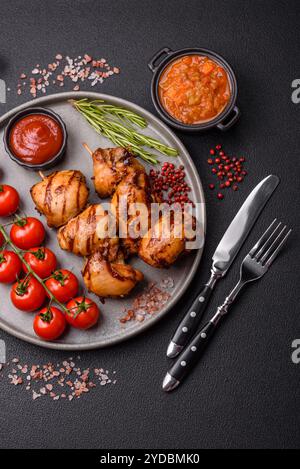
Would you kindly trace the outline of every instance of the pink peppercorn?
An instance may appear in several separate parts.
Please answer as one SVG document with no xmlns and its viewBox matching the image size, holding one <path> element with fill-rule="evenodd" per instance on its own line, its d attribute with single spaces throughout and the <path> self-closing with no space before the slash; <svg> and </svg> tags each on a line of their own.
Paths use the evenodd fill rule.
<svg viewBox="0 0 300 469">
<path fill-rule="evenodd" d="M 208 159 L 208 163 L 212 166 L 211 171 L 219 180 L 219 185 L 220 189 L 228 188 L 232 187 L 234 191 L 238 190 L 238 183 L 243 182 L 244 178 L 248 173 L 243 167 L 243 163 L 245 162 L 245 157 L 231 157 L 225 154 L 225 152 L 220 144 L 217 144 L 214 151 L 214 149 L 209 150 L 210 155 L 214 155 L 218 150 L 218 156 L 213 159 L 211 158 Z M 223 199 L 224 195 L 222 193 L 218 193 L 217 196 L 219 199 Z M 208 188 L 214 187 L 214 184 L 210 184 Z"/>
<path fill-rule="evenodd" d="M 153 190 L 157 195 L 160 200 L 165 201 L 170 204 L 177 202 L 182 205 L 185 203 L 192 203 L 187 195 L 187 193 L 191 191 L 191 189 L 188 184 L 185 180 L 185 176 L 184 166 L 180 165 L 177 169 L 173 163 L 165 162 L 162 166 L 161 170 L 154 171 L 152 168 L 149 173 L 151 181 Z"/>
</svg>

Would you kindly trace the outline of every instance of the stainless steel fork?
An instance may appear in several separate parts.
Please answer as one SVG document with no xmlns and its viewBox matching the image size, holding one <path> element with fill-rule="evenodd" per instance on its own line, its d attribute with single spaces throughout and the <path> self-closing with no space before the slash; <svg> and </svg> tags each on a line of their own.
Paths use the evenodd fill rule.
<svg viewBox="0 0 300 469">
<path fill-rule="evenodd" d="M 230 307 L 237 297 L 242 288 L 248 283 L 259 279 L 266 273 L 286 241 L 292 230 L 289 230 L 275 219 L 255 245 L 244 259 L 241 265 L 239 281 L 227 297 L 222 305 L 217 308 L 217 312 L 211 319 L 197 334 L 185 349 L 165 376 L 163 383 L 163 390 L 167 391 L 171 391 L 177 387 L 195 364 L 196 364 L 207 344 L 215 331 L 221 320 L 228 312 Z"/>
</svg>

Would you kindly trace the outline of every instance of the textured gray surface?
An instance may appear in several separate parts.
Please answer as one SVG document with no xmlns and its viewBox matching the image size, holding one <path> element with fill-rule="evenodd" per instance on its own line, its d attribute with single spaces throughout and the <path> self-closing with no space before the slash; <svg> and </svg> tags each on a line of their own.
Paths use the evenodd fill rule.
<svg viewBox="0 0 300 469">
<path fill-rule="evenodd" d="M 85 398 L 69 404 L 38 399 L 34 404 L 20 388 L 8 385 L 6 380 L 0 380 L 0 447 L 172 448 L 247 447 L 299 447 L 300 435 L 299 399 L 299 366 L 293 364 L 290 357 L 292 340 L 300 337 L 299 304 L 299 277 L 296 273 L 299 263 L 299 146 L 300 107 L 291 102 L 291 81 L 299 76 L 300 36 L 298 21 L 300 10 L 298 1 L 219 0 L 187 1 L 105 1 L 25 2 L 2 0 L 0 52 L 1 75 L 14 91 L 18 74 L 38 62 L 48 63 L 48 58 L 57 52 L 73 54 L 88 52 L 102 56 L 121 67 L 122 73 L 103 85 L 99 91 L 126 98 L 153 112 L 149 90 L 151 76 L 146 62 L 160 47 L 168 46 L 174 49 L 191 46 L 211 48 L 223 55 L 236 70 L 239 86 L 238 104 L 243 113 L 240 123 L 225 135 L 215 131 L 201 135 L 178 134 L 192 155 L 206 190 L 208 227 L 206 246 L 200 269 L 189 291 L 168 316 L 144 334 L 119 346 L 82 354 L 82 361 L 87 365 L 117 369 L 118 382 L 116 386 L 99 388 Z M 220 283 L 206 316 L 210 314 L 236 279 L 239 261 L 267 224 L 276 216 L 293 226 L 294 232 L 284 252 L 265 278 L 245 292 L 194 373 L 179 390 L 170 395 L 163 394 L 159 386 L 168 366 L 165 356 L 167 342 L 188 300 L 196 291 L 197 283 L 205 281 L 210 260 L 217 242 L 240 205 L 253 186 L 271 171 L 281 177 L 281 184 L 260 219 L 225 281 Z M 207 188 L 212 176 L 206 162 L 208 147 L 219 142 L 230 152 L 244 154 L 248 161 L 249 176 L 238 193 L 229 193 L 221 204 Z M 58 361 L 66 357 L 63 352 L 46 351 L 24 343 L 1 332 L 0 337 L 6 341 L 9 359 L 16 355 L 28 362 Z M 6 106 L 0 107 L 2 113 L 29 98 L 23 95 L 20 100 L 12 90 Z"/>
<path fill-rule="evenodd" d="M 101 309 L 101 319 L 97 326 L 88 331 L 80 331 L 69 327 L 63 337 L 54 342 L 46 342 L 39 339 L 32 330 L 32 316 L 19 311 L 11 304 L 9 295 L 10 287 L 6 285 L 0 285 L 0 294 L 3 299 L 0 314 L 0 327 L 20 338 L 44 347 L 65 350 L 86 350 L 116 344 L 145 330 L 170 311 L 188 287 L 198 267 L 203 249 L 191 252 L 168 270 L 154 269 L 137 258 L 130 259 L 131 264 L 144 274 L 144 281 L 127 299 L 106 299 L 104 305 L 95 297 Z M 138 113 L 146 119 L 148 123 L 146 134 L 153 137 L 178 150 L 179 155 L 176 161 L 177 165 L 183 164 L 186 169 L 186 180 L 192 189 L 191 197 L 199 203 L 198 218 L 200 232 L 205 232 L 205 206 L 203 190 L 197 171 L 187 151 L 173 133 L 155 117 L 136 105 L 108 95 L 81 92 L 63 93 L 35 100 L 36 106 L 42 106 L 51 109 L 63 118 L 68 134 L 68 143 L 65 158 L 54 170 L 76 169 L 85 174 L 90 191 L 90 203 L 101 203 L 94 189 L 91 179 L 93 175 L 92 159 L 81 145 L 84 141 L 94 150 L 99 146 L 104 148 L 112 144 L 108 140 L 97 134 L 68 102 L 72 98 L 105 99 L 106 103 L 122 106 Z M 153 316 L 147 316 L 143 322 L 131 321 L 124 325 L 120 323 L 120 318 L 124 316 L 124 311 L 131 309 L 135 296 L 145 291 L 150 283 L 155 283 L 159 286 L 161 282 L 168 278 L 172 278 L 175 287 L 167 290 L 170 295 L 168 302 Z M 0 119 L 0 150 L 5 168 L 2 176 L 4 181 L 9 182 L 11 174 L 17 174 L 22 180 L 22 184 L 17 185 L 21 199 L 21 209 L 25 214 L 36 215 L 35 206 L 29 195 L 30 188 L 41 179 L 38 173 L 24 169 L 8 158 L 3 147 L 3 135 L 5 126 L 11 117 L 9 113 Z M 81 276 L 81 272 L 84 263 L 82 258 L 59 249 L 55 230 L 47 228 L 47 246 L 56 253 L 60 268 L 68 266 L 81 280 L 81 294 L 84 286 Z M 160 161 L 168 161 L 167 157 L 161 156 Z M 151 166 L 144 164 L 148 172 Z M 25 107 L 30 107 L 30 101 Z M 2 223 L 8 222 L 3 218 Z M 46 226 L 44 216 L 42 220 Z M 52 170 L 44 173 L 50 174 Z"/>
</svg>

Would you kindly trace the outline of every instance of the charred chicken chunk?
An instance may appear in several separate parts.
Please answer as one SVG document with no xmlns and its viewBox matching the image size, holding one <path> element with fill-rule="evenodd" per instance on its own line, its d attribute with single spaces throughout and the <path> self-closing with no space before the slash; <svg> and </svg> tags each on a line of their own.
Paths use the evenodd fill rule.
<svg viewBox="0 0 300 469">
<path fill-rule="evenodd" d="M 83 276 L 84 282 L 88 290 L 94 293 L 100 297 L 122 297 L 128 295 L 138 282 L 143 281 L 143 274 L 129 265 L 123 263 L 121 259 L 117 259 L 113 262 L 109 262 L 100 252 L 96 252 L 87 259 L 83 272 Z"/>
<path fill-rule="evenodd" d="M 89 194 L 89 190 L 87 186 L 85 176 L 79 171 L 71 170 L 54 172 L 32 187 L 30 191 L 33 200 L 39 212 L 45 216 L 49 227 L 59 227 L 65 224 L 72 218 L 79 214 L 86 206 Z"/>
<path fill-rule="evenodd" d="M 137 254 L 141 235 L 145 234 L 150 223 L 152 195 L 148 177 L 144 171 L 135 170 L 129 173 L 118 185 L 111 201 L 113 213 L 118 221 L 120 239 L 127 254 Z M 145 228 L 143 233 L 144 226 Z"/>
<path fill-rule="evenodd" d="M 169 220 L 165 216 L 161 216 L 154 226 L 150 228 L 148 232 L 142 239 L 139 246 L 138 254 L 141 259 L 148 264 L 154 267 L 161 268 L 166 268 L 174 264 L 181 254 L 186 253 L 186 240 L 193 240 L 195 236 L 194 227 L 195 229 L 195 221 L 194 217 L 190 217 L 190 225 L 185 226 L 184 223 L 177 223 L 178 219 L 171 216 Z"/>
<path fill-rule="evenodd" d="M 88 206 L 83 212 L 76 217 L 72 219 L 64 226 L 60 228 L 57 235 L 59 244 L 61 248 L 82 256 L 87 256 L 96 251 L 101 252 L 106 259 L 114 258 L 119 247 L 119 239 L 109 230 L 107 213 L 100 204 Z"/>
<path fill-rule="evenodd" d="M 98 149 L 92 153 L 94 172 L 94 185 L 96 191 L 101 198 L 106 198 L 112 195 L 116 189 L 117 186 L 127 174 L 136 169 L 140 171 L 145 171 L 143 166 L 139 163 L 127 149 L 120 147 L 116 148 Z"/>
</svg>

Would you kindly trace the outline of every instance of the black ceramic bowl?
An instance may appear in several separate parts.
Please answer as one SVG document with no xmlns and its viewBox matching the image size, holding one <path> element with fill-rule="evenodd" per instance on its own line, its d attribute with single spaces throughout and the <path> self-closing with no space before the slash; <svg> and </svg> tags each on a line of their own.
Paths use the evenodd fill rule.
<svg viewBox="0 0 300 469">
<path fill-rule="evenodd" d="M 31 107 L 23 110 L 14 115 L 10 120 L 7 125 L 5 129 L 3 137 L 5 150 L 13 161 L 22 166 L 28 169 L 37 171 L 49 169 L 53 167 L 62 160 L 66 150 L 68 136 L 65 124 L 61 117 L 53 111 L 49 109 L 40 107 Z M 50 117 L 56 121 L 60 126 L 62 130 L 63 134 L 63 140 L 61 148 L 59 151 L 52 159 L 41 164 L 33 164 L 27 163 L 16 157 L 10 148 L 9 142 L 10 132 L 14 124 L 22 118 L 31 114 L 41 114 L 46 115 Z"/>
<path fill-rule="evenodd" d="M 223 131 L 227 130 L 240 118 L 240 109 L 236 106 L 237 92 L 237 81 L 234 73 L 231 67 L 226 60 L 216 53 L 207 49 L 199 48 L 187 48 L 176 51 L 164 47 L 155 54 L 148 64 L 148 66 L 153 73 L 151 88 L 151 94 L 153 103 L 159 115 L 167 124 L 179 130 L 191 132 L 202 132 L 215 127 Z M 227 73 L 229 81 L 231 96 L 229 101 L 225 108 L 221 113 L 211 120 L 203 123 L 189 125 L 182 123 L 171 116 L 164 108 L 159 98 L 158 89 L 158 85 L 162 74 L 165 69 L 173 61 L 185 55 L 202 55 L 210 58 L 224 68 Z"/>
</svg>

